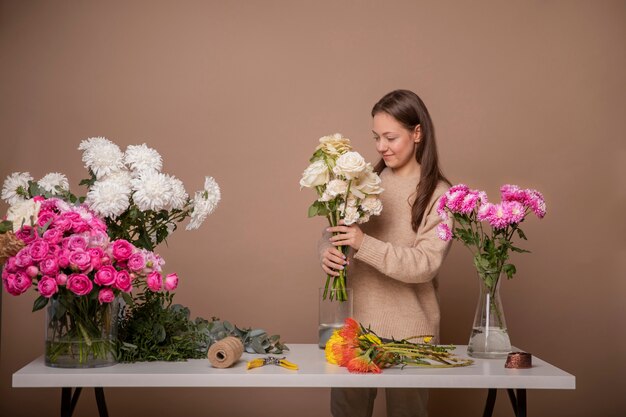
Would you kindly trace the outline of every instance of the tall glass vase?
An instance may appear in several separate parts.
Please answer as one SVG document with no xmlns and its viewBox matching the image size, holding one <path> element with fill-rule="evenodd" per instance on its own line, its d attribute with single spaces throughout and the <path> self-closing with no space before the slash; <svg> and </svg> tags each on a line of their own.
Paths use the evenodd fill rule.
<svg viewBox="0 0 626 417">
<path fill-rule="evenodd" d="M 116 345 L 117 341 L 117 326 L 119 315 L 120 301 L 116 297 L 112 303 L 101 304 L 96 300 L 86 296 L 82 297 L 75 297 L 71 295 L 68 297 L 61 297 L 50 299 L 46 312 L 46 337 L 45 362 L 47 366 L 63 368 L 89 368 L 109 366 L 117 363 Z"/>
<path fill-rule="evenodd" d="M 479 272 L 479 287 L 480 291 L 474 319 L 472 331 L 468 346 L 468 354 L 473 357 L 490 359 L 497 358 L 505 358 L 511 350 L 511 345 L 508 333 L 500 296 L 500 284 L 505 274 L 496 272 Z"/>
<path fill-rule="evenodd" d="M 344 324 L 346 318 L 352 317 L 353 313 L 353 300 L 352 289 L 348 288 L 332 289 L 319 288 L 319 348 L 325 348 L 327 342 L 332 335 L 334 331 L 340 329 Z"/>
</svg>

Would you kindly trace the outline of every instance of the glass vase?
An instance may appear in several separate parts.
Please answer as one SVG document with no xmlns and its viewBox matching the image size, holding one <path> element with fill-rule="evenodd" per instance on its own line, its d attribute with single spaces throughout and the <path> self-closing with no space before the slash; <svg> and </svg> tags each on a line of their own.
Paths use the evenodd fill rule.
<svg viewBox="0 0 626 417">
<path fill-rule="evenodd" d="M 470 356 L 478 358 L 492 359 L 497 358 L 505 358 L 511 350 L 511 345 L 508 333 L 500 296 L 500 284 L 505 274 L 497 272 L 478 272 L 480 292 L 475 314 L 472 331 L 469 342 L 467 351 Z"/>
<path fill-rule="evenodd" d="M 117 325 L 119 316 L 120 302 L 119 298 L 115 298 L 113 302 L 100 304 L 97 299 L 92 299 L 88 296 L 76 297 L 72 295 L 50 300 L 46 312 L 45 362 L 47 366 L 63 368 L 89 368 L 109 366 L 114 365 L 117 361 L 116 347 L 117 341 Z"/>
<path fill-rule="evenodd" d="M 329 289 L 319 288 L 319 326 L 318 330 L 319 336 L 319 347 L 323 349 L 335 330 L 340 329 L 344 324 L 346 318 L 352 317 L 353 313 L 353 300 L 352 289 Z"/>
</svg>

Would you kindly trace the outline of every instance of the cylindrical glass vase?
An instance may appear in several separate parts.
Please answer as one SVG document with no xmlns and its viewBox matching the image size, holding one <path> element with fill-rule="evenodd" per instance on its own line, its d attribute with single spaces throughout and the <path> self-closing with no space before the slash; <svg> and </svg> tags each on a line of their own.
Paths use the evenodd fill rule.
<svg viewBox="0 0 626 417">
<path fill-rule="evenodd" d="M 89 368 L 109 366 L 114 365 L 117 361 L 116 347 L 117 341 L 117 326 L 119 314 L 120 302 L 116 297 L 113 302 L 101 304 L 96 300 L 87 296 L 79 297 L 70 296 L 50 300 L 46 312 L 45 364 L 52 367 L 67 368 Z"/>
<path fill-rule="evenodd" d="M 320 287 L 319 294 L 319 347 L 323 349 L 335 330 L 340 329 L 344 324 L 346 318 L 352 317 L 353 313 L 353 300 L 352 289 L 328 289 L 324 298 L 325 289 Z"/>
<path fill-rule="evenodd" d="M 501 301 L 499 289 L 504 274 L 484 272 L 479 272 L 479 285 L 480 291 L 478 303 L 476 309 L 473 327 L 468 346 L 468 354 L 473 357 L 479 358 L 492 359 L 505 358 L 511 350 L 511 345 Z"/>
</svg>

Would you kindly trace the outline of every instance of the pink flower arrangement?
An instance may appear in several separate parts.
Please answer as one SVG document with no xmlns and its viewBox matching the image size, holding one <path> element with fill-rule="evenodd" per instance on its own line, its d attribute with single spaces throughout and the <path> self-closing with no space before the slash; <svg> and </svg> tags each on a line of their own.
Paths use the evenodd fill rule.
<svg viewBox="0 0 626 417">
<path fill-rule="evenodd" d="M 107 234 L 107 226 L 101 219 L 83 206 L 71 206 L 61 200 L 53 198 L 45 199 L 37 197 L 41 205 L 32 226 L 24 225 L 16 233 L 16 237 L 24 241 L 25 245 L 17 254 L 8 258 L 2 270 L 2 281 L 5 289 L 12 295 L 20 295 L 32 287 L 41 295 L 35 302 L 34 310 L 43 308 L 51 297 L 64 297 L 69 300 L 78 297 L 85 297 L 95 293 L 94 298 L 101 304 L 111 303 L 119 293 L 129 293 L 133 288 L 145 281 L 145 285 L 152 291 L 161 291 L 163 280 L 161 270 L 162 260 L 158 255 L 144 249 L 140 249 L 123 239 L 110 240 Z M 168 274 L 165 287 L 168 291 L 177 288 Z"/>
<path fill-rule="evenodd" d="M 546 203 L 541 193 L 533 189 L 522 189 L 515 185 L 505 185 L 501 187 L 501 203 L 490 203 L 484 191 L 470 189 L 467 185 L 459 184 L 452 187 L 439 200 L 437 210 L 443 222 L 453 216 L 456 225 L 452 230 L 445 222 L 439 223 L 437 231 L 439 238 L 448 241 L 454 238 L 462 241 L 474 253 L 474 262 L 479 274 L 490 288 L 495 287 L 500 272 L 505 272 L 510 279 L 516 272 L 515 266 L 507 262 L 509 251 L 520 252 L 529 252 L 512 245 L 514 234 L 525 241 L 526 237 L 519 225 L 531 212 L 541 219 L 546 215 Z M 483 228 L 483 222 L 489 225 Z"/>
</svg>

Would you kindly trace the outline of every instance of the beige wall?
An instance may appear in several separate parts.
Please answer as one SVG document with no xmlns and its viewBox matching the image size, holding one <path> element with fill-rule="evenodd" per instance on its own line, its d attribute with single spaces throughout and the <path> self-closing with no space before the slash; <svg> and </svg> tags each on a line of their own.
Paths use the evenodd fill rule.
<svg viewBox="0 0 626 417">
<path fill-rule="evenodd" d="M 263 327 L 292 343 L 313 343 L 316 339 L 316 289 L 323 280 L 314 249 L 323 221 L 306 219 L 306 209 L 313 197 L 309 190 L 299 191 L 298 180 L 318 137 L 340 130 L 370 160 L 374 159 L 369 112 L 375 100 L 393 88 L 409 88 L 419 93 L 428 105 L 436 125 L 444 171 L 455 182 L 464 182 L 495 195 L 501 184 L 511 182 L 543 191 L 550 211 L 544 220 L 530 219 L 524 227 L 533 253 L 516 257 L 518 276 L 502 285 L 505 310 L 513 343 L 577 376 L 576 391 L 530 391 L 530 416 L 618 416 L 626 409 L 618 370 L 624 371 L 625 224 L 624 220 L 626 148 L 624 144 L 626 3 L 622 1 L 442 2 L 394 1 L 317 1 L 305 2 L 281 1 L 79 2 L 0 1 L 0 178 L 14 171 L 29 171 L 37 178 L 51 171 L 66 172 L 78 193 L 78 182 L 85 174 L 77 147 L 80 140 L 101 134 L 123 146 L 145 142 L 162 152 L 166 171 L 182 179 L 189 190 L 201 188 L 203 175 L 214 175 L 223 187 L 223 203 L 198 232 L 178 231 L 160 251 L 182 278 L 176 299 L 203 317 L 218 316 L 244 326 Z M 328 416 L 328 391 L 301 389 L 107 389 L 110 415 L 231 415 Z M 3 293 L 0 377 L 0 416 L 56 415 L 60 398 L 58 389 L 11 389 L 11 374 L 43 352 L 43 313 L 31 313 L 33 292 L 17 298 Z M 468 251 L 456 243 L 441 273 L 442 341 L 460 344 L 467 343 L 478 288 Z M 485 391 L 435 390 L 430 401 L 434 416 L 481 415 Z M 94 415 L 93 394 L 85 392 L 76 416 Z M 497 403 L 497 416 L 511 415 L 504 392 Z"/>
</svg>

